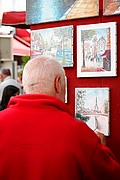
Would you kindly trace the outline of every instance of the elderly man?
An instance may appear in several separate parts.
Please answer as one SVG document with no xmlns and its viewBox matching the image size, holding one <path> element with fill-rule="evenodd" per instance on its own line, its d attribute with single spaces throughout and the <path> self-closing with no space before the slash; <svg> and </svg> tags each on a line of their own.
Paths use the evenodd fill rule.
<svg viewBox="0 0 120 180">
<path fill-rule="evenodd" d="M 110 149 L 101 143 L 100 139 L 86 124 L 81 121 L 76 120 L 71 116 L 66 104 L 64 103 L 65 97 L 65 74 L 64 70 L 56 59 L 50 56 L 41 56 L 30 60 L 26 65 L 23 72 L 23 87 L 26 94 L 14 97 L 10 100 L 8 108 L 0 112 L 0 179 L 15 180 L 102 180 L 120 180 L 120 165 L 115 159 Z M 104 139 L 104 135 L 100 137 Z"/>
<path fill-rule="evenodd" d="M 14 79 L 11 77 L 11 73 L 10 69 L 2 69 L 1 72 L 1 78 L 2 82 L 0 84 L 0 101 L 1 101 L 4 88 L 9 85 L 13 85 L 18 88 L 20 89 L 20 93 L 21 92 L 21 88 L 19 83 Z"/>
</svg>

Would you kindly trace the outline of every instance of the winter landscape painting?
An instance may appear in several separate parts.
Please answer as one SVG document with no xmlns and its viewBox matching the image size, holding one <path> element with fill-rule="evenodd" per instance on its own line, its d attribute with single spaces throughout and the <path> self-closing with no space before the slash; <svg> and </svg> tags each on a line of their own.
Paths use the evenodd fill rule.
<svg viewBox="0 0 120 180">
<path fill-rule="evenodd" d="M 73 26 L 62 26 L 60 27 L 50 28 L 44 29 L 32 30 L 31 33 L 31 58 L 43 54 L 52 55 L 57 58 L 57 60 L 61 63 L 63 67 L 72 67 L 73 65 Z"/>
<path fill-rule="evenodd" d="M 108 136 L 110 132 L 109 129 L 109 88 L 75 88 L 75 117 L 76 119 L 84 121 L 93 131 L 97 130 L 103 133 L 104 133 L 104 135 Z"/>
<path fill-rule="evenodd" d="M 103 23 L 87 25 L 78 25 L 77 28 L 77 77 L 89 77 L 116 76 L 116 69 L 117 53 L 116 46 L 117 48 L 116 41 L 116 35 L 117 37 L 116 30 L 116 22 L 110 22 L 108 23 Z"/>
</svg>

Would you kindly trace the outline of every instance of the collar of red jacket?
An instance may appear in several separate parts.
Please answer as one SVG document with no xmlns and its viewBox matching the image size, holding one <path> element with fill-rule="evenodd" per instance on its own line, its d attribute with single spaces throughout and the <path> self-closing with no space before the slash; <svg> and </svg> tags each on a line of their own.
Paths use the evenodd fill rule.
<svg viewBox="0 0 120 180">
<path fill-rule="evenodd" d="M 57 98 L 54 97 L 49 95 L 41 94 L 23 94 L 25 95 L 20 95 L 12 97 L 8 105 L 8 107 L 13 108 L 23 108 L 27 107 L 27 109 L 30 108 L 28 109 L 39 108 L 45 106 L 46 109 L 48 105 L 49 106 L 54 106 L 59 109 L 68 113 L 71 114 L 66 104 Z"/>
</svg>

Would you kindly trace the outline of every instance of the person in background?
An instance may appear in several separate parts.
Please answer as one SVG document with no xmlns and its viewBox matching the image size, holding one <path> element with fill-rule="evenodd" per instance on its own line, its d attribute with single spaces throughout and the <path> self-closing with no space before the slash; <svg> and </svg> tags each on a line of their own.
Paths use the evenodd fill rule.
<svg viewBox="0 0 120 180">
<path fill-rule="evenodd" d="M 3 77 L 1 71 L 0 72 L 0 84 L 2 81 Z"/>
<path fill-rule="evenodd" d="M 65 75 L 65 71 L 59 63 L 54 57 L 42 55 L 28 61 L 23 70 L 23 86 L 26 94 L 13 97 L 10 101 L 7 109 L 0 112 L 0 179 L 15 180 L 88 180 L 120 180 L 120 165 L 116 160 L 113 154 L 109 148 L 103 144 L 105 136 L 100 133 L 96 133 L 89 128 L 85 123 L 72 117 L 69 111 L 68 106 L 64 103 L 65 99 L 65 92 L 66 86 Z"/>
<path fill-rule="evenodd" d="M 1 72 L 2 82 L 0 84 L 0 101 L 1 101 L 4 88 L 9 85 L 13 85 L 19 88 L 20 90 L 20 94 L 22 91 L 20 85 L 17 81 L 18 80 L 16 80 L 11 77 L 11 73 L 10 69 L 2 69 Z"/>
<path fill-rule="evenodd" d="M 2 99 L 0 105 L 0 111 L 1 111 L 7 108 L 8 103 L 11 97 L 18 95 L 19 95 L 20 91 L 19 88 L 16 87 L 12 85 L 8 85 L 10 86 L 6 86 L 3 91 L 3 94 Z"/>
<path fill-rule="evenodd" d="M 19 83 L 21 87 L 21 89 L 23 89 L 22 80 L 22 70 L 19 70 L 17 74 L 17 80 Z"/>
</svg>

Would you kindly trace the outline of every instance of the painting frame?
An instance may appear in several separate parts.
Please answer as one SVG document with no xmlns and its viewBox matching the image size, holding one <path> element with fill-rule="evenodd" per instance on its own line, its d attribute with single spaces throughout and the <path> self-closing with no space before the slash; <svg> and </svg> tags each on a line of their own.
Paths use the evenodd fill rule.
<svg viewBox="0 0 120 180">
<path fill-rule="evenodd" d="M 63 67 L 73 67 L 73 25 L 67 25 L 69 26 L 64 26 L 48 28 L 41 29 L 31 30 L 31 44 L 30 53 L 31 58 L 32 58 L 39 55 L 53 55 L 60 63 Z"/>
<path fill-rule="evenodd" d="M 115 22 L 110 22 L 106 23 L 102 23 L 85 25 L 78 25 L 77 28 L 77 77 L 108 77 L 117 76 L 117 23 Z"/>
<path fill-rule="evenodd" d="M 67 105 L 68 101 L 68 79 L 66 75 L 65 78 L 65 86 L 66 84 L 65 89 L 65 102 Z"/>
<path fill-rule="evenodd" d="M 107 136 L 111 135 L 110 134 L 110 88 L 106 87 L 102 88 L 75 88 L 75 119 L 81 120 L 87 124 L 93 131 L 97 131 L 96 130 L 102 133 Z"/>
</svg>

